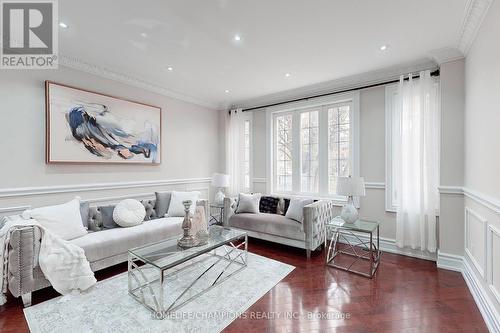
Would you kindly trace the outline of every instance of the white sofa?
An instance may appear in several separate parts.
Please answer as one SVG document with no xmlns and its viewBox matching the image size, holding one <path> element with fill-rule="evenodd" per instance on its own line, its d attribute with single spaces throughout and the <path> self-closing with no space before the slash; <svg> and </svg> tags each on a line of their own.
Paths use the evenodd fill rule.
<svg viewBox="0 0 500 333">
<path fill-rule="evenodd" d="M 146 217 L 144 223 L 133 227 L 108 229 L 97 231 L 89 231 L 86 235 L 69 241 L 83 249 L 93 271 L 97 271 L 117 264 L 127 260 L 128 249 L 182 235 L 182 217 L 165 217 L 157 218 L 156 213 L 156 200 L 143 200 L 142 202 L 146 209 Z M 50 286 L 50 282 L 46 279 L 38 264 L 38 255 L 40 247 L 41 235 L 40 230 L 36 227 L 23 227 L 13 231 L 8 245 L 8 258 L 9 262 L 7 275 L 8 281 L 8 289 L 14 297 L 22 297 L 25 306 L 31 305 L 31 292 Z M 99 224 L 100 215 L 98 207 L 89 207 L 89 223 Z M 208 201 L 199 199 L 196 206 L 203 206 L 208 217 Z"/>
</svg>

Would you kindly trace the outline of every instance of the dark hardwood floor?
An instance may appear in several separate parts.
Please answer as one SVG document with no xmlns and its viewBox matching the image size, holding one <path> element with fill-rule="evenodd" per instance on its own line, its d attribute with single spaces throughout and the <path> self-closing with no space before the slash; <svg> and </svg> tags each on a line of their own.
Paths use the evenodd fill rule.
<svg viewBox="0 0 500 333">
<path fill-rule="evenodd" d="M 382 262 L 376 275 L 372 280 L 324 266 L 324 251 L 315 253 L 309 262 L 305 257 L 305 251 L 262 241 L 251 239 L 249 248 L 251 252 L 293 265 L 297 268 L 253 305 L 243 315 L 228 326 L 224 332 L 488 332 L 483 319 L 460 273 L 437 269 L 433 262 L 386 253 L 382 254 Z M 6 305 L 0 307 L 0 332 L 28 332 L 28 327 L 24 319 L 21 300 L 10 298 Z M 101 280 L 127 270 L 126 265 L 122 264 L 96 273 L 96 277 Z M 38 303 L 56 296 L 56 292 L 48 288 L 34 293 L 33 302 Z"/>
</svg>

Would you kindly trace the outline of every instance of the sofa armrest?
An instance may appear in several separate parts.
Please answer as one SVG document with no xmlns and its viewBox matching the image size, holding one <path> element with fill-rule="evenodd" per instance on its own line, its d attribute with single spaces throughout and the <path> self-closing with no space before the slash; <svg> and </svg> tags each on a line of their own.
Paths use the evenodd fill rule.
<svg viewBox="0 0 500 333">
<path fill-rule="evenodd" d="M 225 197 L 224 199 L 223 206 L 224 206 L 223 211 L 223 226 L 225 227 L 229 227 L 229 220 L 232 215 L 235 214 L 235 210 L 236 198 L 229 197 Z"/>
<path fill-rule="evenodd" d="M 205 217 L 207 225 L 208 227 L 209 223 L 210 213 L 209 209 L 209 205 L 208 200 L 204 199 L 200 199 L 196 202 L 196 206 L 199 207 L 203 207 L 205 212 Z"/>
<path fill-rule="evenodd" d="M 34 284 L 35 280 L 33 274 L 34 268 L 38 266 L 38 255 L 40 250 L 41 238 L 41 230 L 35 226 L 27 226 L 25 227 L 17 227 L 11 232 L 8 247 L 8 288 L 12 295 L 16 297 L 32 292 L 34 288 Z"/>
<path fill-rule="evenodd" d="M 306 249 L 310 250 L 314 250 L 324 243 L 325 237 L 325 224 L 331 220 L 335 216 L 334 209 L 334 203 L 331 201 L 326 201 L 322 200 L 305 206 L 303 211 L 304 215 L 303 226 L 305 234 Z"/>
</svg>

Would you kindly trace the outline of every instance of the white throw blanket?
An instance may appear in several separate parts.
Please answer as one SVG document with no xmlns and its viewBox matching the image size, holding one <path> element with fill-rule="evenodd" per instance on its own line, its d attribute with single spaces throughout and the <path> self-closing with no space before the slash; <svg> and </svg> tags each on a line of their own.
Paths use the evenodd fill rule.
<svg viewBox="0 0 500 333">
<path fill-rule="evenodd" d="M 85 255 L 83 249 L 67 241 L 61 239 L 42 227 L 35 219 L 26 220 L 19 217 L 6 217 L 5 224 L 0 230 L 0 305 L 3 305 L 6 301 L 8 266 L 8 255 L 7 250 L 11 232 L 17 228 L 21 227 L 36 226 L 40 228 L 41 232 L 41 244 L 38 261 L 41 269 L 45 276 L 50 282 L 55 290 L 64 295 L 69 294 L 75 291 L 82 291 L 87 289 L 95 284 L 96 280 Z"/>
</svg>

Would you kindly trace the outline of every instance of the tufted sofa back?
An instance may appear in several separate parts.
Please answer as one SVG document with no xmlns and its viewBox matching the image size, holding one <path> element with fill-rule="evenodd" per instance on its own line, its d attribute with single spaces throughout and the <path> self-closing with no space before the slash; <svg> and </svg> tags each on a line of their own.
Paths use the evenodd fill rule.
<svg viewBox="0 0 500 333">
<path fill-rule="evenodd" d="M 101 230 L 103 226 L 103 219 L 101 211 L 101 206 L 90 206 L 89 209 L 89 215 L 88 220 L 89 230 L 96 231 Z M 148 199 L 139 201 L 144 205 L 146 213 L 144 220 L 146 221 L 158 218 L 155 209 L 156 200 L 154 199 Z"/>
</svg>

